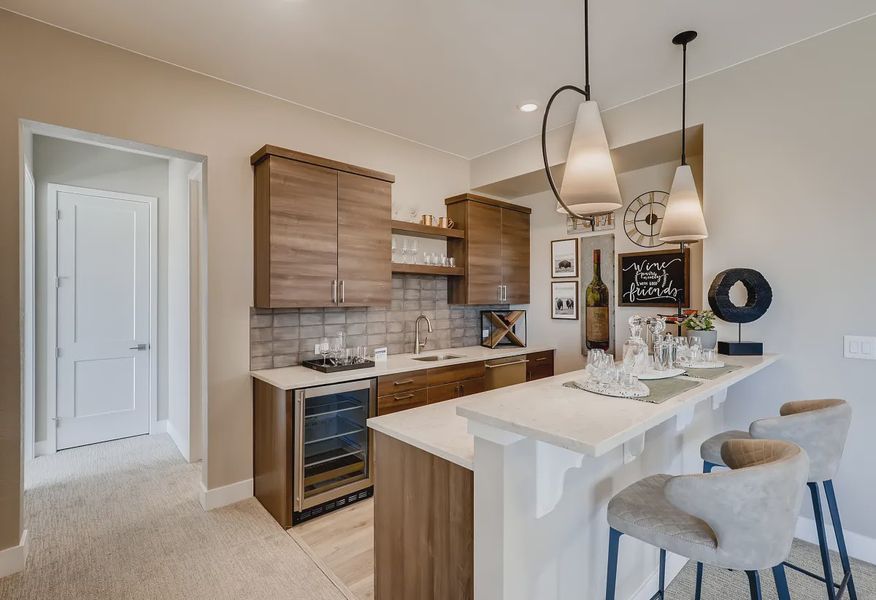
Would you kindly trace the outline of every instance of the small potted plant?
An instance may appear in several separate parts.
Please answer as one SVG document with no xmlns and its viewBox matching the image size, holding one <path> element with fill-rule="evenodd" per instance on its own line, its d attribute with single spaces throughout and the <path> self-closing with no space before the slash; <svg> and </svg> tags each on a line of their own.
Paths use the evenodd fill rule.
<svg viewBox="0 0 876 600">
<path fill-rule="evenodd" d="M 695 312 L 687 316 L 683 324 L 686 331 L 686 336 L 689 340 L 693 338 L 699 339 L 702 349 L 714 349 L 717 344 L 717 334 L 714 324 L 715 316 L 713 312 L 708 311 Z"/>
</svg>

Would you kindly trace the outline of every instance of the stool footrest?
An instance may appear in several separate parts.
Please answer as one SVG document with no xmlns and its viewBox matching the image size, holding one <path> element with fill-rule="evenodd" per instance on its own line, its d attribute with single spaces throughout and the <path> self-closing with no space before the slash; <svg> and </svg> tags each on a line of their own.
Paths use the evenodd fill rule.
<svg viewBox="0 0 876 600">
<path fill-rule="evenodd" d="M 792 569 L 811 578 L 815 579 L 823 583 L 827 583 L 826 578 L 822 576 L 786 561 L 783 564 L 787 567 Z M 838 595 L 836 596 L 836 600 L 840 600 L 845 592 L 852 573 L 845 573 L 842 582 L 838 584 L 836 583 L 832 584 L 838 589 Z"/>
</svg>

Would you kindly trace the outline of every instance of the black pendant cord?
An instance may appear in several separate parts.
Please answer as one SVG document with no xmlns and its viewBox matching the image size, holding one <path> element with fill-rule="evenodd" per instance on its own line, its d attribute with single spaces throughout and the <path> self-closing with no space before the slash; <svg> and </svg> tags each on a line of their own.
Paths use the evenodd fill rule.
<svg viewBox="0 0 876 600">
<path fill-rule="evenodd" d="M 686 66 L 687 60 L 686 56 L 687 52 L 687 42 L 683 46 L 683 82 L 682 93 L 683 97 L 682 106 L 682 134 L 681 157 L 681 162 L 682 166 L 686 165 L 686 86 Z"/>
</svg>

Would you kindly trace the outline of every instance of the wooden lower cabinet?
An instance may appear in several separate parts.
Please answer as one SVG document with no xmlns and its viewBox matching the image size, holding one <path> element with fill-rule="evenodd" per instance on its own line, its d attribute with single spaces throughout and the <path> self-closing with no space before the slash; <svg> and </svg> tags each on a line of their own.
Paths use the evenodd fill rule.
<svg viewBox="0 0 876 600">
<path fill-rule="evenodd" d="M 554 361 L 554 350 L 529 354 L 528 359 L 526 373 L 526 381 L 532 381 L 553 376 L 555 372 Z"/>
<path fill-rule="evenodd" d="M 374 518 L 375 600 L 469 600 L 473 598 L 473 531 L 474 519 L 472 471 L 380 433 L 375 433 L 375 485 Z"/>
<path fill-rule="evenodd" d="M 483 377 L 467 380 L 429 387 L 427 390 L 427 403 L 431 404 L 464 396 L 481 392 L 485 390 L 485 382 Z"/>
<path fill-rule="evenodd" d="M 378 397 L 377 415 L 382 415 L 389 414 L 400 411 L 427 405 L 427 389 L 418 389 L 420 390 L 402 391 L 392 394 Z"/>
</svg>

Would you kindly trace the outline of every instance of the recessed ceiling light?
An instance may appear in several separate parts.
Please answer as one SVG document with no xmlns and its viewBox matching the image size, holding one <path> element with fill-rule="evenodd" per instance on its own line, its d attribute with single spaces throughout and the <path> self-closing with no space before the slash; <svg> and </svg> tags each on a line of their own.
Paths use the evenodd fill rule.
<svg viewBox="0 0 876 600">
<path fill-rule="evenodd" d="M 533 112 L 539 109 L 537 104 L 529 102 L 519 105 L 519 110 L 526 113 Z"/>
</svg>

